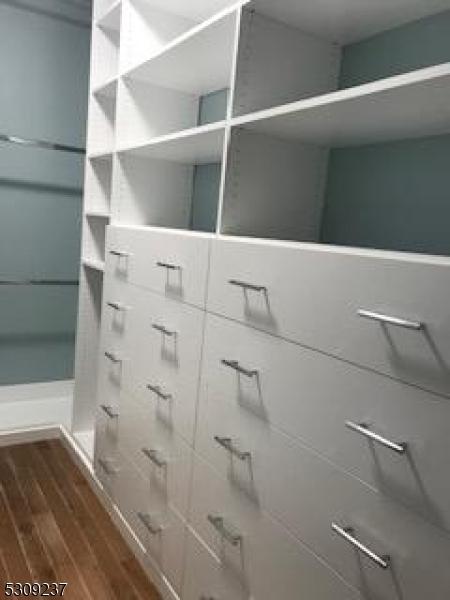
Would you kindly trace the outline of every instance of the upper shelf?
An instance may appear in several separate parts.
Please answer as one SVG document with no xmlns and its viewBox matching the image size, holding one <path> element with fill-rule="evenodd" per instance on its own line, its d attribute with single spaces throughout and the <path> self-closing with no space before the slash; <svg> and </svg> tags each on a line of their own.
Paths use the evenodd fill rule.
<svg viewBox="0 0 450 600">
<path fill-rule="evenodd" d="M 126 79 L 143 81 L 163 87 L 199 95 L 230 86 L 235 40 L 237 12 L 233 10 L 221 14 L 192 29 L 169 44 L 160 52 L 123 75 Z"/>
<path fill-rule="evenodd" d="M 136 147 L 120 149 L 120 154 L 126 154 L 187 164 L 203 164 L 220 162 L 222 157 L 223 151 L 225 125 L 224 121 L 216 123 L 185 130 L 179 133 L 171 134 L 155 138 L 147 144 Z"/>
<path fill-rule="evenodd" d="M 436 67 L 428 68 L 308 99 L 234 119 L 233 125 L 243 126 L 247 129 L 279 137 L 296 139 L 306 143 L 328 146 L 347 146 L 368 144 L 400 139 L 437 135 L 450 132 L 450 62 Z"/>
<path fill-rule="evenodd" d="M 236 0 L 152 0 L 151 4 L 155 9 L 159 9 L 163 11 L 181 16 L 199 22 L 206 20 L 220 11 L 241 3 Z"/>
<path fill-rule="evenodd" d="M 385 30 L 390 29 L 450 9 L 450 0 L 308 0 L 304 1 L 294 0 L 253 0 L 248 6 L 273 18 L 287 23 L 324 38 L 346 44 L 358 41 Z"/>
<path fill-rule="evenodd" d="M 100 28 L 116 32 L 120 32 L 121 12 L 121 0 L 118 0 L 112 4 L 109 8 L 102 16 L 97 19 L 96 24 Z"/>
</svg>

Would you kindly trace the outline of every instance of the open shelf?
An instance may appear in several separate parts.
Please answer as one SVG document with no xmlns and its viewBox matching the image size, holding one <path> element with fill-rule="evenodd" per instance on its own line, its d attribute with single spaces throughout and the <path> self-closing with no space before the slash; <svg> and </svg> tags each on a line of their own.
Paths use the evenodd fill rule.
<svg viewBox="0 0 450 600">
<path fill-rule="evenodd" d="M 165 160 L 182 163 L 199 164 L 203 164 L 213 162 L 220 162 L 223 152 L 225 126 L 225 122 L 218 122 L 163 136 L 154 139 L 149 143 L 134 147 L 121 149 L 118 153 L 149 158 Z"/>
<path fill-rule="evenodd" d="M 117 0 L 108 8 L 104 14 L 97 19 L 96 24 L 100 28 L 117 32 L 121 31 L 120 30 L 121 14 L 121 0 Z"/>
<path fill-rule="evenodd" d="M 378 142 L 413 137 L 419 137 L 443 134 L 450 131 L 450 63 L 389 78 L 379 81 L 270 109 L 245 117 L 235 119 L 234 124 L 256 132 L 321 145 L 344 146 Z"/>
<path fill-rule="evenodd" d="M 86 162 L 85 181 L 85 213 L 94 213 L 109 214 L 112 189 L 112 180 L 113 158 L 111 154 L 94 157 L 90 157 Z"/>
<path fill-rule="evenodd" d="M 105 268 L 105 264 L 104 261 L 92 258 L 82 258 L 82 263 L 84 267 L 100 272 L 104 272 Z"/>
<path fill-rule="evenodd" d="M 243 10 L 238 56 L 233 115 L 238 116 L 338 90 L 342 90 L 367 83 L 445 63 L 450 62 L 450 0 L 394 0 L 390 3 L 378 2 L 355 2 L 351 0 L 323 0 L 312 2 L 253 0 Z"/>
<path fill-rule="evenodd" d="M 102 83 L 102 84 L 93 89 L 92 92 L 93 95 L 102 97 L 111 98 L 116 98 L 117 92 L 117 87 L 118 81 L 116 76 L 111 79 Z"/>
<path fill-rule="evenodd" d="M 125 74 L 120 83 L 117 123 L 117 137 L 121 147 L 144 145 L 154 138 L 196 127 L 202 120 L 201 116 L 205 113 L 205 106 L 209 106 L 211 97 L 215 100 L 216 111 L 210 112 L 208 122 L 225 120 L 228 112 L 228 92 L 231 82 L 236 31 L 237 11 L 225 13 L 177 40 L 152 59 L 145 62 Z"/>
</svg>

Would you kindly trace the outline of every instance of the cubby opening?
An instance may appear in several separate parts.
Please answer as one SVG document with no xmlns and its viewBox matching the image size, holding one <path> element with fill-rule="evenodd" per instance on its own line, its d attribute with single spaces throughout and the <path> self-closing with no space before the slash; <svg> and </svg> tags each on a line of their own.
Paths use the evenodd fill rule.
<svg viewBox="0 0 450 600">
<path fill-rule="evenodd" d="M 235 95 L 233 113 L 237 116 L 356 86 L 429 67 L 450 62 L 450 0 L 394 0 L 390 2 L 355 3 L 351 0 L 324 0 L 320 2 L 299 2 L 292 0 L 253 0 L 242 12 Z"/>
<path fill-rule="evenodd" d="M 233 130 L 225 189 L 221 231 L 226 234 L 320 243 L 353 247 L 450 256 L 450 239 L 448 235 L 448 224 L 450 216 L 450 172 L 447 159 L 450 149 L 450 134 L 370 141 L 325 146 L 297 140 L 275 137 L 264 133 L 242 129 Z"/>
<path fill-rule="evenodd" d="M 181 0 L 130 0 L 124 8 L 123 18 L 124 22 L 124 37 L 122 41 L 123 53 L 123 69 L 127 70 L 155 56 L 180 37 L 194 29 L 230 5 L 230 0 L 192 0 L 188 2 Z"/>
<path fill-rule="evenodd" d="M 112 174 L 113 156 L 110 154 L 94 157 L 89 157 L 86 162 L 85 185 L 85 213 L 95 213 L 109 215 L 110 209 L 112 186 Z"/>
<path fill-rule="evenodd" d="M 117 95 L 117 81 L 116 79 L 106 85 L 101 87 L 94 91 L 92 100 L 90 106 L 89 120 L 88 143 L 91 153 L 111 152 L 114 150 L 115 142 L 116 103 Z"/>
<path fill-rule="evenodd" d="M 91 89 L 96 89 L 105 86 L 118 76 L 119 68 L 120 26 L 121 5 L 118 4 L 113 6 L 113 12 L 108 12 L 105 18 L 94 24 L 94 29 L 92 42 L 91 65 Z"/>
<path fill-rule="evenodd" d="M 87 217 L 83 237 L 83 259 L 84 263 L 95 268 L 102 270 L 105 259 L 105 252 L 106 224 L 104 220 L 100 219 Z"/>
<path fill-rule="evenodd" d="M 118 161 L 118 220 L 129 225 L 154 226 L 212 232 L 216 231 L 217 212 L 219 203 L 224 137 L 224 128 L 216 125 L 205 125 L 200 133 L 191 133 L 181 137 L 168 137 L 165 141 L 146 145 L 140 148 L 120 153 Z"/>
<path fill-rule="evenodd" d="M 184 37 L 151 59 L 144 62 L 125 74 L 120 83 L 117 137 L 122 149 L 139 146 L 161 136 L 197 127 L 200 123 L 221 121 L 228 116 L 228 98 L 231 81 L 237 12 L 228 12 L 212 20 L 192 34 Z"/>
</svg>

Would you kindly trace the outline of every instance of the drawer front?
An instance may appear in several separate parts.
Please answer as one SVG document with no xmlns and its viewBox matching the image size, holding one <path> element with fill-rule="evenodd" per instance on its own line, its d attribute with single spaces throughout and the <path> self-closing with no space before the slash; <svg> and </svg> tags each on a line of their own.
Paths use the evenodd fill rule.
<svg viewBox="0 0 450 600">
<path fill-rule="evenodd" d="M 135 399 L 130 396 L 123 395 L 121 399 L 120 418 L 118 426 L 118 442 L 121 453 L 128 458 L 149 481 L 151 496 L 163 506 L 174 506 L 186 519 L 187 515 L 192 461 L 192 449 L 173 431 L 169 430 L 159 422 L 157 413 L 154 406 L 149 402 Z"/>
<path fill-rule="evenodd" d="M 450 421 L 450 400 L 329 357 L 221 317 L 207 315 L 201 390 L 202 412 L 230 404 L 234 409 L 241 409 L 249 421 L 249 427 L 267 423 L 298 439 L 346 470 L 421 514 L 426 518 L 450 530 L 450 480 L 446 475 L 450 453 L 450 437 L 447 432 Z M 370 424 L 370 431 L 350 427 L 361 423 Z M 381 435 L 383 440 L 369 438 L 370 432 Z M 244 369 L 244 373 L 235 370 L 233 360 Z M 402 452 L 404 443 L 408 447 Z"/>
<path fill-rule="evenodd" d="M 194 235 L 179 231 L 166 231 L 159 229 L 149 229 L 143 230 L 111 226 L 108 233 L 106 271 L 108 276 L 142 286 L 165 296 L 203 308 L 205 304 L 207 275 L 211 235 Z"/>
<path fill-rule="evenodd" d="M 132 530 L 143 545 L 152 561 L 156 563 L 175 589 L 180 590 L 183 562 L 183 557 L 185 550 L 185 524 L 178 514 L 172 509 L 165 509 L 156 501 L 152 498 L 149 480 L 142 476 L 129 461 L 120 455 L 119 471 L 114 486 L 114 498 L 117 506 Z"/>
<path fill-rule="evenodd" d="M 225 561 L 235 576 L 249 590 L 249 597 L 261 600 L 272 600 L 280 597 L 281 591 L 283 600 L 297 600 L 302 597 L 311 600 L 363 600 L 358 592 L 348 586 L 308 549 L 294 538 L 280 525 L 259 508 L 246 494 L 234 488 L 206 463 L 199 458 L 194 462 L 191 513 L 191 523 L 194 529 L 213 551 Z M 210 521 L 207 516 L 214 518 L 219 517 L 223 519 L 223 526 L 229 534 L 226 539 Z M 242 536 L 241 541 L 233 545 L 229 540 L 233 536 Z"/>
<path fill-rule="evenodd" d="M 450 293 L 450 266 L 442 260 L 433 264 L 424 260 L 411 261 L 406 258 L 385 258 L 310 249 L 287 244 L 221 239 L 212 242 L 211 263 L 207 309 L 284 337 L 436 392 L 450 395 L 450 313 L 447 306 Z M 406 320 L 407 327 L 382 323 L 359 315 L 358 310 Z M 252 288 L 241 288 L 241 282 L 251 284 Z M 423 323 L 421 330 L 412 328 Z"/>
<path fill-rule="evenodd" d="M 248 600 L 249 596 L 245 587 L 232 569 L 227 569 L 226 560 L 221 560 L 211 552 L 201 540 L 188 528 L 187 539 L 186 563 L 182 594 L 183 600 Z"/>
<path fill-rule="evenodd" d="M 144 402 L 151 403 L 158 415 L 159 420 L 168 430 L 175 429 L 191 445 L 194 431 L 204 319 L 204 312 L 196 308 L 188 306 L 136 288 L 136 309 L 133 314 L 131 342 L 124 369 L 123 386 L 133 395 Z"/>
<path fill-rule="evenodd" d="M 259 421 L 238 407 L 212 399 L 206 403 L 203 396 L 200 403 L 199 420 L 202 424 L 195 450 L 212 462 L 237 495 L 246 503 L 250 497 L 255 505 L 270 513 L 325 560 L 349 582 L 363 591 L 366 587 L 374 597 L 386 600 L 398 600 L 395 581 L 402 593 L 401 598 L 421 600 L 432 590 L 435 599 L 442 598 L 450 591 L 450 572 L 444 567 L 450 555 L 450 537 L 397 503 L 393 502 L 297 443 L 289 437 Z M 392 556 L 392 569 L 382 569 L 370 560 L 355 554 L 354 548 L 331 530 L 332 522 L 354 529 L 356 536 L 382 557 L 386 554 Z M 216 442 L 229 439 L 228 446 Z"/>
</svg>

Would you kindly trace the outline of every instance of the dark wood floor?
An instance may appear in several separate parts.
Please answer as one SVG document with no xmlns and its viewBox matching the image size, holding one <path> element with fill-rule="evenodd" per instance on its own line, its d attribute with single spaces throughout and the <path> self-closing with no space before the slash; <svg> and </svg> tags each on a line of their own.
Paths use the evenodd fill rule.
<svg viewBox="0 0 450 600">
<path fill-rule="evenodd" d="M 79 600 L 159 600 L 159 596 L 124 542 L 104 509 L 60 442 L 55 440 L 9 447 L 0 449 L 0 598 L 4 598 L 4 582 L 67 582 L 64 598 Z"/>
</svg>

